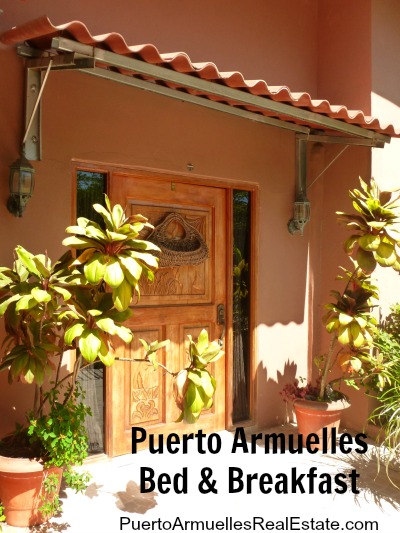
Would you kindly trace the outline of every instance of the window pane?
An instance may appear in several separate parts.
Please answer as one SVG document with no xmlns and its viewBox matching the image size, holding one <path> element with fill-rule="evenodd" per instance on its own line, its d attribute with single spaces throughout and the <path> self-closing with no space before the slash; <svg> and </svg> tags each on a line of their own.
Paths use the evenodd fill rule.
<svg viewBox="0 0 400 533">
<path fill-rule="evenodd" d="M 91 219 L 100 224 L 103 224 L 103 220 L 93 208 L 93 204 L 98 203 L 104 206 L 104 194 L 106 191 L 107 175 L 104 173 L 85 171 L 77 171 L 77 217 L 83 217 Z"/>
<path fill-rule="evenodd" d="M 251 197 L 249 191 L 233 190 L 233 240 L 234 244 L 233 255 L 233 347 L 233 384 L 233 423 L 249 418 L 249 403 L 250 385 L 249 381 L 250 371 L 250 330 L 249 326 L 250 310 L 249 302 L 250 286 L 250 256 L 251 226 L 250 207 Z"/>
</svg>

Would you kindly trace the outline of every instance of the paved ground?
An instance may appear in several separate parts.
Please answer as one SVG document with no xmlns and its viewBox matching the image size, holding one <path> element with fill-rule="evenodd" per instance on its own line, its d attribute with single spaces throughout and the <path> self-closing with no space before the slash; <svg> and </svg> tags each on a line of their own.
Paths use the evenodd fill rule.
<svg viewBox="0 0 400 533">
<path fill-rule="evenodd" d="M 220 432 L 221 450 L 218 454 L 199 453 L 195 442 L 190 443 L 189 454 L 175 453 L 152 454 L 148 451 L 89 465 L 93 479 L 85 495 L 75 495 L 69 489 L 62 491 L 63 513 L 45 524 L 29 529 L 2 526 L 5 533 L 34 531 L 38 532 L 111 533 L 122 531 L 237 531 L 243 530 L 260 531 L 378 531 L 382 533 L 394 533 L 400 529 L 400 490 L 388 480 L 384 467 L 378 472 L 374 446 L 370 443 L 366 453 L 357 453 L 354 446 L 352 453 L 318 454 L 305 453 L 299 454 L 266 452 L 263 444 L 257 445 L 256 453 L 244 453 L 242 448 L 232 454 L 234 435 L 227 432 Z M 187 494 L 178 494 L 183 488 L 181 478 L 177 483 L 176 489 L 164 494 L 160 491 L 171 487 L 165 484 L 148 493 L 140 493 L 140 468 L 152 468 L 157 475 L 163 473 L 172 476 L 187 469 Z M 211 471 L 202 469 L 211 469 L 215 487 L 207 495 L 200 492 L 209 490 L 207 484 L 202 482 L 202 476 Z M 263 434 L 284 432 L 288 435 L 296 432 L 293 427 L 266 429 Z M 238 479 L 229 488 L 229 468 L 232 476 L 236 477 L 243 471 L 243 491 Z M 400 487 L 400 471 L 390 470 L 392 481 Z M 246 474 L 254 476 L 251 486 L 246 487 Z M 264 474 L 260 487 L 260 476 Z"/>
</svg>

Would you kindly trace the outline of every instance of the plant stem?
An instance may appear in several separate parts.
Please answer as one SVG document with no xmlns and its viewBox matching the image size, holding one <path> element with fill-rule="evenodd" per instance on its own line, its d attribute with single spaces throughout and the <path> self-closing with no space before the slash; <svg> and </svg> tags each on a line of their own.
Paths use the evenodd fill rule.
<svg viewBox="0 0 400 533">
<path fill-rule="evenodd" d="M 119 361 L 132 362 L 145 362 L 149 364 L 153 364 L 147 359 L 131 358 L 126 358 L 116 357 L 115 359 Z M 167 373 L 173 376 L 175 376 L 180 372 L 173 372 L 169 370 L 166 366 L 159 362 L 157 362 L 157 365 L 164 369 Z"/>
<path fill-rule="evenodd" d="M 41 407 L 39 399 L 39 386 L 37 385 L 35 385 L 34 396 L 33 413 L 35 418 L 37 418 Z"/>
<path fill-rule="evenodd" d="M 329 349 L 326 360 L 324 364 L 324 369 L 323 373 L 321 377 L 321 381 L 319 395 L 319 400 L 324 400 L 327 381 L 327 377 L 329 372 L 331 368 L 331 364 L 332 358 L 334 352 L 334 348 L 337 338 L 336 334 L 332 336 Z"/>
<path fill-rule="evenodd" d="M 76 384 L 78 373 L 81 367 L 82 357 L 81 353 L 80 352 L 77 358 L 76 358 L 73 371 L 69 376 L 70 378 L 71 376 L 71 384 L 68 392 L 63 402 L 64 406 L 66 404 L 73 394 L 75 392 Z"/>
</svg>

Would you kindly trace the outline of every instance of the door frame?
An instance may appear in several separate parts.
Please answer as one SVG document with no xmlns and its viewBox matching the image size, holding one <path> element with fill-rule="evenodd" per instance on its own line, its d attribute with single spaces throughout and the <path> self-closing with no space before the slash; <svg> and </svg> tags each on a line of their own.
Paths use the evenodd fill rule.
<svg viewBox="0 0 400 533">
<path fill-rule="evenodd" d="M 249 376 L 250 380 L 249 405 L 250 415 L 248 419 L 234 424 L 232 419 L 233 401 L 233 330 L 232 324 L 233 316 L 233 305 L 226 305 L 226 344 L 227 350 L 225 356 L 225 429 L 231 430 L 238 426 L 250 428 L 255 427 L 257 417 L 256 406 L 257 384 L 257 340 L 256 329 L 257 319 L 256 315 L 258 295 L 257 271 L 258 273 L 258 239 L 259 231 L 258 222 L 259 200 L 259 184 L 243 180 L 204 176 L 192 173 L 174 172 L 164 170 L 122 165 L 116 165 L 79 160 L 72 160 L 72 224 L 76 219 L 76 174 L 78 170 L 107 173 L 107 194 L 110 189 L 110 181 L 113 173 L 148 177 L 162 181 L 167 180 L 174 182 L 226 189 L 227 195 L 226 215 L 227 219 L 227 233 L 226 240 L 227 244 L 226 257 L 227 272 L 233 272 L 233 255 L 228 251 L 233 249 L 233 204 L 232 200 L 233 190 L 242 190 L 249 191 L 251 195 L 250 218 L 251 230 L 251 259 L 249 263 L 250 289 L 250 351 L 251 355 Z M 105 374 L 104 403 L 104 422 L 105 452 L 108 456 L 112 452 L 111 439 L 112 430 L 108 406 L 111 396 L 106 370 Z M 233 302 L 233 278 L 232 274 L 226 276 L 227 284 L 226 290 L 227 302 Z"/>
</svg>

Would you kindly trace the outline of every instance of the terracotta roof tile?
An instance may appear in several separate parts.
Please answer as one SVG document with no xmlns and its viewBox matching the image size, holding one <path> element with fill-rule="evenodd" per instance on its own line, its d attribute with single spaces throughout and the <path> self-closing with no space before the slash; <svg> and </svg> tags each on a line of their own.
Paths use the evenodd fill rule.
<svg viewBox="0 0 400 533">
<path fill-rule="evenodd" d="M 73 21 L 55 27 L 47 17 L 42 17 L 16 27 L 0 35 L 0 42 L 6 45 L 10 45 L 24 42 L 41 49 L 50 49 L 52 37 L 60 36 L 72 39 L 80 43 L 94 46 L 111 51 L 117 54 L 131 57 L 148 63 L 175 70 L 180 73 L 190 74 L 201 79 L 218 83 L 278 102 L 305 109 L 315 113 L 356 125 L 362 128 L 393 137 L 400 137 L 400 129 L 390 124 L 381 124 L 378 118 L 367 116 L 360 110 L 349 110 L 346 106 L 330 104 L 327 100 L 313 99 L 307 92 L 291 92 L 287 86 L 270 86 L 263 80 L 246 80 L 240 72 L 221 72 L 213 62 L 199 62 L 193 63 L 188 55 L 184 52 L 162 53 L 152 44 L 145 44 L 129 46 L 122 35 L 115 33 L 109 33 L 95 36 L 91 34 L 85 24 L 79 21 Z M 281 119 L 307 125 L 307 121 L 286 116 L 282 113 L 270 111 L 246 104 L 245 109 Z M 182 89 L 193 94 L 200 94 L 212 100 L 225 102 L 230 105 L 241 105 L 236 102 L 196 90 L 180 87 L 176 84 L 163 81 L 164 85 Z"/>
</svg>

